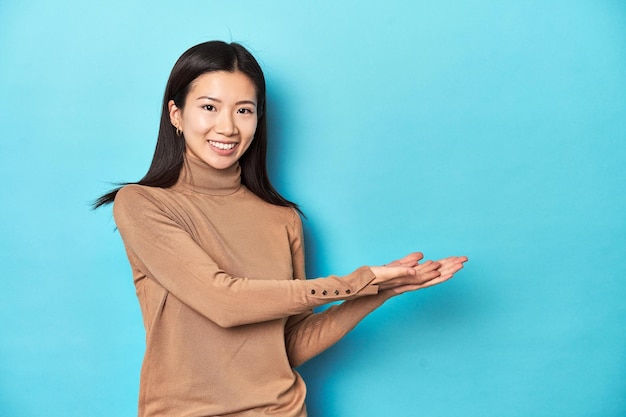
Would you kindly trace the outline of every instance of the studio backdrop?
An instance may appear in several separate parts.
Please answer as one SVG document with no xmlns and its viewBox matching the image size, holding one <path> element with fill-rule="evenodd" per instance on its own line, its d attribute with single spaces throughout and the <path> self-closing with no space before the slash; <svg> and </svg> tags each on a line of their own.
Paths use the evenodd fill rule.
<svg viewBox="0 0 626 417">
<path fill-rule="evenodd" d="M 136 411 L 144 332 L 127 259 L 109 207 L 90 211 L 91 202 L 118 182 L 137 181 L 147 170 L 155 146 L 162 95 L 169 72 L 177 57 L 192 45 L 212 39 L 241 42 L 256 54 L 268 78 L 269 168 L 274 185 L 304 211 L 308 277 L 344 274 L 360 266 L 386 263 L 411 251 L 421 250 L 428 259 L 466 254 L 471 261 L 451 282 L 390 300 L 335 346 L 298 369 L 308 383 L 308 408 L 311 416 L 555 417 L 626 416 L 626 126 L 626 3 L 620 0 L 330 1 L 150 1 L 7 0 L 0 2 L 0 179 L 0 416 L 133 416 Z"/>
</svg>

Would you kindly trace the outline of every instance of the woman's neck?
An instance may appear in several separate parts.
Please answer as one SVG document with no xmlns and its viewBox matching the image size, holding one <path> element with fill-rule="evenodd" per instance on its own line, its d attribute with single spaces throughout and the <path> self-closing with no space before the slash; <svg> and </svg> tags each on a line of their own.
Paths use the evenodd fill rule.
<svg viewBox="0 0 626 417">
<path fill-rule="evenodd" d="M 194 157 L 185 155 L 182 169 L 178 180 L 174 187 L 184 188 L 196 192 L 209 195 L 227 195 L 236 192 L 241 186 L 241 170 L 238 162 L 226 169 L 217 169 Z"/>
</svg>

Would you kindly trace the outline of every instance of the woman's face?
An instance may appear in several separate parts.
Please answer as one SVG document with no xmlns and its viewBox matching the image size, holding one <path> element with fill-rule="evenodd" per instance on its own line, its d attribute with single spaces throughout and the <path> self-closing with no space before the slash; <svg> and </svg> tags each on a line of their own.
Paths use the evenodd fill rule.
<svg viewBox="0 0 626 417">
<path fill-rule="evenodd" d="M 193 81 L 185 101 L 184 109 L 178 108 L 172 99 L 168 104 L 171 123 L 183 132 L 187 156 L 201 160 L 215 169 L 226 169 L 236 163 L 246 151 L 252 142 L 257 125 L 257 102 L 255 85 L 247 76 L 240 72 L 215 71 L 203 74 Z"/>
</svg>

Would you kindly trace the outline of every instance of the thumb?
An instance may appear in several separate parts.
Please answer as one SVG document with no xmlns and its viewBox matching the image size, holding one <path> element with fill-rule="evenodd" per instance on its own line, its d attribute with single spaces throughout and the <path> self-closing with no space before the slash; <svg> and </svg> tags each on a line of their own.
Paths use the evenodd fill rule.
<svg viewBox="0 0 626 417">
<path fill-rule="evenodd" d="M 377 284 L 389 281 L 389 280 L 405 276 L 415 275 L 416 271 L 412 267 L 398 266 L 373 266 L 369 268 L 374 272 L 375 278 L 372 282 L 373 284 Z"/>
</svg>

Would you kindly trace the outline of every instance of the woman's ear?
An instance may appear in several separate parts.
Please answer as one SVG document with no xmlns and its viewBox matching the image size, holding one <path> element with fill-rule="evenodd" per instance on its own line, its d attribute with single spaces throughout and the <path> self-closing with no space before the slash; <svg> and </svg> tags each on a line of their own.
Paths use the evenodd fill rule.
<svg viewBox="0 0 626 417">
<path fill-rule="evenodd" d="M 182 130 L 181 115 L 181 111 L 176 105 L 173 99 L 168 102 L 168 107 L 170 119 L 171 124 L 176 128 Z"/>
</svg>

